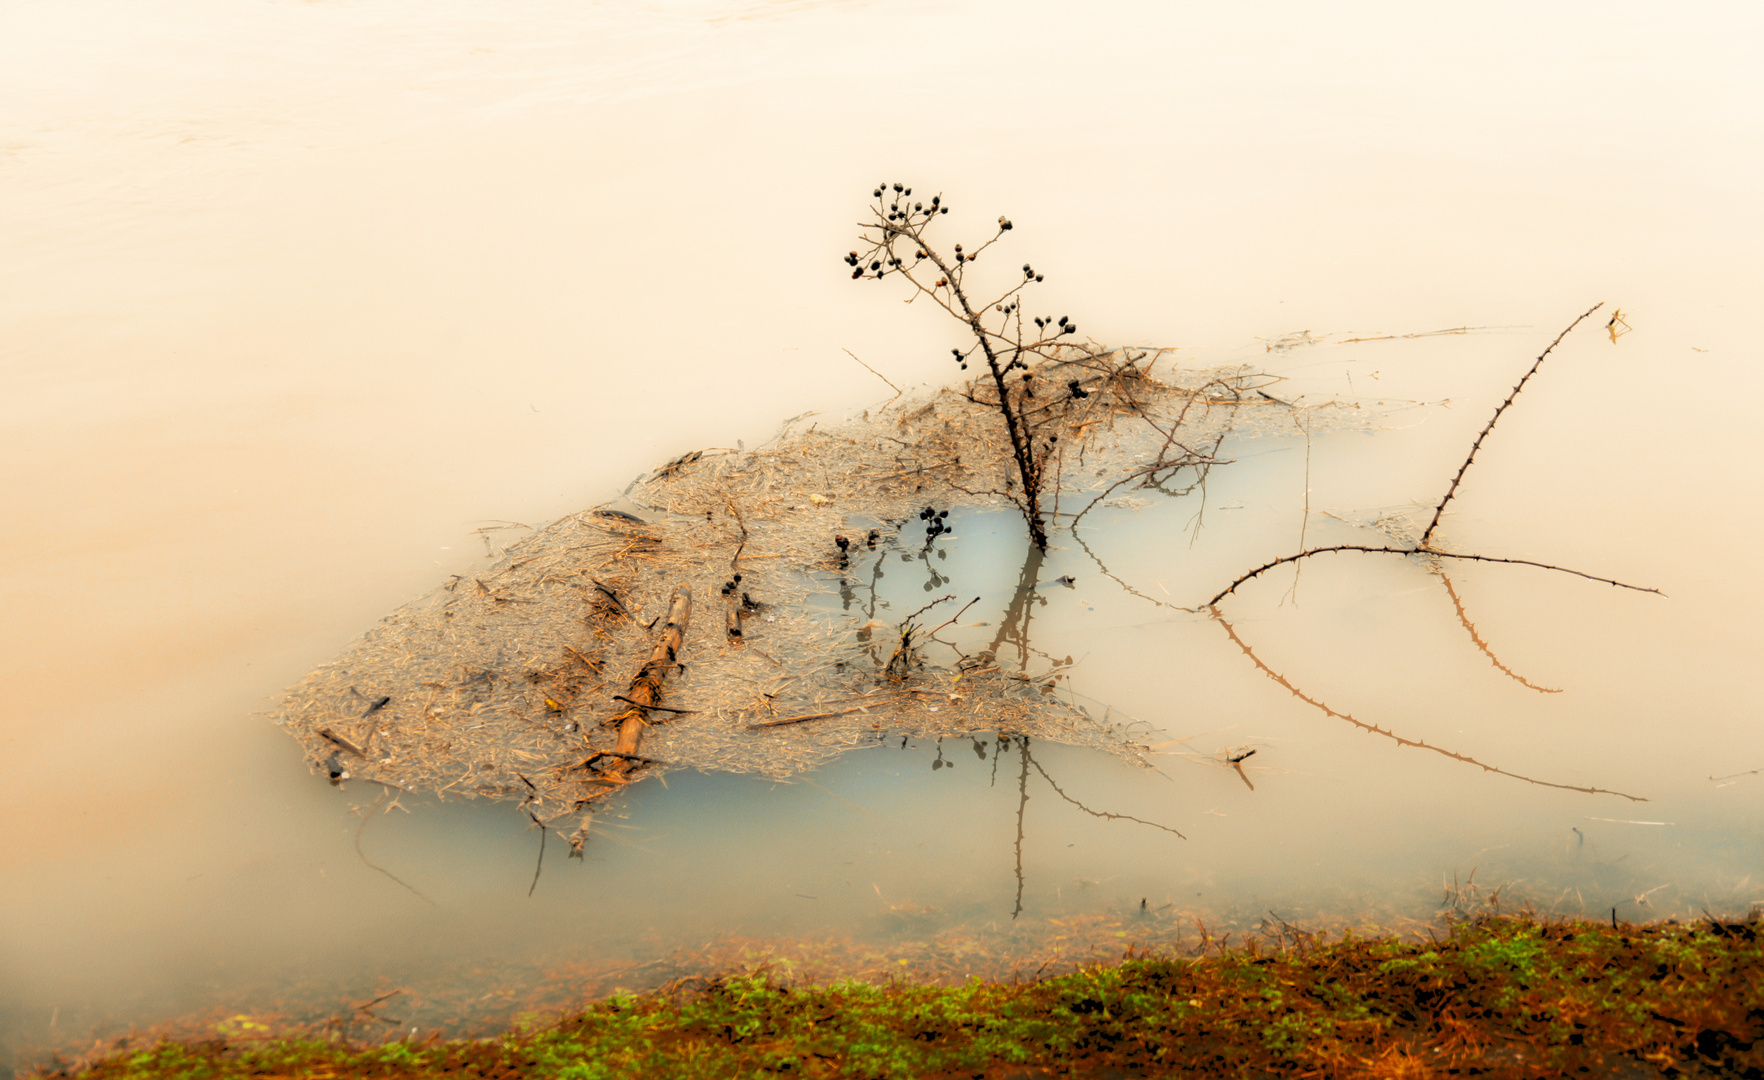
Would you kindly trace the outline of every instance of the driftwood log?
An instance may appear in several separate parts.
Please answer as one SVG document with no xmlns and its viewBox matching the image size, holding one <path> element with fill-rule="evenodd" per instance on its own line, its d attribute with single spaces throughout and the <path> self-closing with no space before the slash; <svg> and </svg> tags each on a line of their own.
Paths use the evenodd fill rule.
<svg viewBox="0 0 1764 1080">
<path fill-rule="evenodd" d="M 654 648 L 623 696 L 630 706 L 614 719 L 621 723 L 615 753 L 620 756 L 611 770 L 621 776 L 632 767 L 649 720 L 649 708 L 659 706 L 663 693 L 664 680 L 668 672 L 679 667 L 677 656 L 690 621 L 692 603 L 690 589 L 682 585 L 674 590 L 666 620 L 656 638 Z"/>
<path fill-rule="evenodd" d="M 595 779 L 606 786 L 599 794 L 604 794 L 629 782 L 628 774 L 647 760 L 638 754 L 651 709 L 668 713 L 683 711 L 666 709 L 660 706 L 666 674 L 680 667 L 677 657 L 691 618 L 691 592 L 687 586 L 679 586 L 673 592 L 667 617 L 656 637 L 652 651 L 620 699 L 629 704 L 625 710 L 607 722 L 619 724 L 619 734 L 614 751 L 596 753 L 589 763 L 610 762 Z M 584 818 L 580 827 L 569 838 L 572 858 L 580 858 L 592 818 Z"/>
</svg>

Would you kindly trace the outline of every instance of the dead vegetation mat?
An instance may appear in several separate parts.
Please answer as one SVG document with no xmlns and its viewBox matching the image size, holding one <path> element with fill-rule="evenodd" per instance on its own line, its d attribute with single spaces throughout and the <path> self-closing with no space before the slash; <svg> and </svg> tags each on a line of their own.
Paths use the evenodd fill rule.
<svg viewBox="0 0 1764 1080">
<path fill-rule="evenodd" d="M 925 539 L 913 525 L 925 508 L 1010 506 L 1010 450 L 990 387 L 977 380 L 888 404 L 834 426 L 797 417 L 765 447 L 693 450 L 633 482 L 619 502 L 565 517 L 509 546 L 493 566 L 448 582 L 395 613 L 291 689 L 276 717 L 336 783 L 356 779 L 444 796 L 507 798 L 581 850 L 596 802 L 638 778 L 678 767 L 789 776 L 889 734 L 929 738 L 984 730 L 1096 747 L 1136 760 L 1140 750 L 1055 695 L 1047 672 L 997 646 L 971 655 L 927 656 L 937 621 L 957 613 L 955 600 L 909 624 L 883 622 L 836 599 L 866 562 Z M 1046 398 L 1038 423 L 1061 436 L 1047 499 L 1059 523 L 1104 500 L 1197 481 L 1229 432 L 1290 421 L 1294 407 L 1265 392 L 1278 380 L 1249 369 L 1159 370 L 1156 351 L 1072 348 L 1033 369 Z M 680 591 L 690 595 L 691 615 L 676 654 L 656 646 Z M 665 699 L 639 692 L 633 678 L 657 655 Z M 642 724 L 641 752 L 618 752 L 616 729 L 634 715 Z M 1356 409 L 1312 406 L 1313 423 L 1358 422 Z"/>
</svg>

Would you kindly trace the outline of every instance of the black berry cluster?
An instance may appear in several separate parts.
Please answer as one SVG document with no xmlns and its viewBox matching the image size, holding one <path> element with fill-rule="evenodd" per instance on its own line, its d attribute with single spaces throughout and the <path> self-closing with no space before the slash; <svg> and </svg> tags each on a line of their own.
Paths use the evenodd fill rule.
<svg viewBox="0 0 1764 1080">
<path fill-rule="evenodd" d="M 928 505 L 919 513 L 919 519 L 927 523 L 927 541 L 931 540 L 951 530 L 946 523 L 949 514 L 948 510 L 938 511 Z"/>
</svg>

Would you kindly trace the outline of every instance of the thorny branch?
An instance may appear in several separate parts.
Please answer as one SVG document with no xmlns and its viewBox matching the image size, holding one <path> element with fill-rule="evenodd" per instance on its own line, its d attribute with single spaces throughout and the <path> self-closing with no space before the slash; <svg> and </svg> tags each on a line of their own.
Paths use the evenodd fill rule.
<svg viewBox="0 0 1764 1080">
<path fill-rule="evenodd" d="M 1456 495 L 1459 485 L 1483 443 L 1507 408 L 1511 406 L 1520 392 L 1560 341 L 1579 324 L 1604 305 L 1600 301 L 1569 324 L 1546 348 L 1497 409 L 1475 440 L 1465 460 L 1454 477 L 1448 490 L 1435 509 L 1431 520 L 1418 543 L 1418 547 L 1427 547 L 1440 521 L 1446 507 Z"/>
<path fill-rule="evenodd" d="M 1438 574 L 1452 601 L 1459 619 L 1479 649 L 1487 656 L 1497 669 L 1522 685 L 1541 693 L 1550 694 L 1563 692 L 1558 688 L 1546 688 L 1532 683 L 1509 668 L 1497 657 L 1469 619 L 1464 607 L 1449 577 L 1441 570 Z"/>
<path fill-rule="evenodd" d="M 1597 582 L 1636 591 L 1665 595 L 1660 589 L 1630 584 L 1557 565 L 1530 560 L 1445 552 L 1433 546 L 1431 541 L 1445 508 L 1455 496 L 1464 476 L 1489 433 L 1544 361 L 1567 334 L 1602 306 L 1602 301 L 1579 316 L 1552 341 L 1495 411 L 1490 420 L 1478 435 L 1468 455 L 1454 477 L 1448 490 L 1434 510 L 1432 520 L 1420 539 L 1409 547 L 1344 544 L 1308 549 L 1270 561 L 1240 576 L 1203 605 L 1202 609 L 1211 609 L 1242 585 L 1276 567 L 1297 562 L 1319 554 L 1342 551 L 1412 555 L 1518 565 L 1527 565 L 1580 577 Z"/>
<path fill-rule="evenodd" d="M 1318 709 L 1327 715 L 1344 721 L 1366 732 L 1382 736 L 1404 746 L 1427 750 L 1445 757 L 1535 785 L 1590 794 L 1613 794 L 1637 803 L 1650 800 L 1613 790 L 1544 781 L 1486 764 L 1474 758 L 1423 741 L 1406 738 L 1389 729 L 1362 721 L 1348 714 L 1335 710 L 1323 702 L 1304 693 L 1263 661 L 1237 633 L 1216 607 L 1209 607 L 1210 614 L 1224 629 L 1230 638 L 1259 670 L 1302 701 Z"/>
<path fill-rule="evenodd" d="M 1564 573 L 1616 587 L 1664 596 L 1663 592 L 1656 588 L 1634 585 L 1556 565 L 1531 560 L 1447 552 L 1431 548 L 1339 544 L 1310 549 L 1272 560 L 1242 575 L 1204 604 L 1200 610 L 1212 608 L 1242 585 L 1270 570 L 1317 555 L 1338 552 L 1357 552 L 1423 556 L 1437 558 L 1531 566 Z"/>
</svg>

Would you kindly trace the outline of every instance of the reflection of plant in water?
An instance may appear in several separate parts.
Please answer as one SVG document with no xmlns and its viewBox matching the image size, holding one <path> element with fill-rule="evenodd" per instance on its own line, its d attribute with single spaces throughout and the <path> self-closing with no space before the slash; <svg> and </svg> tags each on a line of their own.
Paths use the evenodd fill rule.
<svg viewBox="0 0 1764 1080">
<path fill-rule="evenodd" d="M 1089 815 L 1100 819 L 1129 821 L 1155 828 L 1186 840 L 1185 835 L 1176 829 L 1130 815 L 1095 810 L 1066 793 L 1031 753 L 1029 736 L 1023 735 L 1013 736 L 1001 734 L 998 741 L 998 751 L 994 754 L 994 781 L 998 760 L 1014 741 L 1019 754 L 1019 796 L 1014 847 L 1016 890 L 1012 919 L 1017 918 L 1022 913 L 1025 883 L 1022 856 L 1025 834 L 1026 809 L 1029 799 L 1028 784 L 1030 769 L 1034 770 L 1062 800 Z M 976 751 L 982 751 L 980 744 L 976 743 Z"/>
<path fill-rule="evenodd" d="M 1535 561 L 1445 551 L 1433 545 L 1432 540 L 1447 507 L 1455 497 L 1461 483 L 1487 436 L 1555 347 L 1572 330 L 1601 307 L 1602 302 L 1581 315 L 1556 337 L 1514 387 L 1473 442 L 1469 453 L 1452 480 L 1446 493 L 1434 508 L 1431 520 L 1419 539 L 1409 546 L 1340 544 L 1308 549 L 1270 561 L 1241 575 L 1203 605 L 1202 610 L 1216 610 L 1217 605 L 1243 585 L 1278 566 L 1296 563 L 1316 555 L 1339 552 L 1351 552 L 1426 556 L 1430 559 L 1451 559 L 1530 566 L 1563 573 L 1626 589 L 1663 595 L 1658 589 L 1634 585 L 1557 565 Z"/>
<path fill-rule="evenodd" d="M 1540 693 L 1551 694 L 1564 692 L 1559 688 L 1548 688 L 1536 685 L 1515 672 L 1499 659 L 1478 632 L 1468 616 L 1450 578 L 1441 569 L 1436 571 L 1454 605 L 1458 618 L 1477 646 L 1490 660 L 1496 668 L 1520 684 Z"/>
<path fill-rule="evenodd" d="M 1045 599 L 1037 590 L 1039 575 L 1045 556 L 1040 549 L 1032 547 L 1026 553 L 1016 588 L 988 651 L 995 663 L 1003 647 L 1008 644 L 1015 648 L 1020 658 L 1019 670 L 1026 672 L 1032 648 L 1029 644 L 1030 624 L 1036 607 L 1045 604 Z"/>
<path fill-rule="evenodd" d="M 1636 802 L 1644 799 L 1602 788 L 1550 783 L 1487 765 L 1476 759 L 1419 741 L 1407 739 L 1376 725 L 1368 724 L 1308 696 L 1258 658 L 1222 615 L 1218 605 L 1242 586 L 1278 566 L 1300 563 L 1311 557 L 1329 553 L 1346 552 L 1421 556 L 1429 560 L 1448 590 L 1461 621 L 1481 650 L 1506 674 L 1536 691 L 1555 692 L 1524 680 L 1499 661 L 1471 624 L 1448 578 L 1439 569 L 1441 559 L 1533 566 L 1635 591 L 1659 594 L 1657 589 L 1633 585 L 1554 564 L 1537 561 L 1444 551 L 1434 544 L 1434 534 L 1489 433 L 1551 353 L 1569 332 L 1600 308 L 1600 303 L 1579 316 L 1544 349 L 1480 431 L 1442 498 L 1433 508 L 1431 519 L 1419 538 L 1408 546 L 1344 544 L 1310 548 L 1272 560 L 1242 574 L 1199 608 L 1211 614 L 1231 639 L 1259 669 L 1302 700 L 1330 716 L 1396 741 L 1400 745 L 1422 748 L 1462 762 L 1534 784 L 1592 794 L 1616 794 Z"/>
<path fill-rule="evenodd" d="M 1608 789 L 1563 784 L 1540 780 L 1489 765 L 1472 757 L 1418 740 L 1411 739 L 1398 735 L 1392 730 L 1362 721 L 1348 714 L 1335 710 L 1323 702 L 1306 694 L 1260 659 L 1229 622 L 1214 609 L 1214 617 L 1232 640 L 1258 669 L 1302 701 L 1333 718 L 1343 720 L 1364 731 L 1382 736 L 1402 746 L 1424 749 L 1463 763 L 1474 765 L 1487 771 L 1521 780 L 1536 785 L 1591 794 L 1614 794 L 1633 801 L 1648 801 L 1643 798 Z"/>
<path fill-rule="evenodd" d="M 946 595 L 930 602 L 908 616 L 899 624 L 897 645 L 884 667 L 884 673 L 891 682 L 902 682 L 908 677 L 912 669 L 923 664 L 918 651 L 922 642 L 934 638 L 937 632 L 953 624 L 980 598 L 976 597 L 963 606 L 950 618 L 929 631 L 924 631 L 916 621 L 919 616 L 940 604 L 954 599 L 953 595 Z"/>
</svg>

